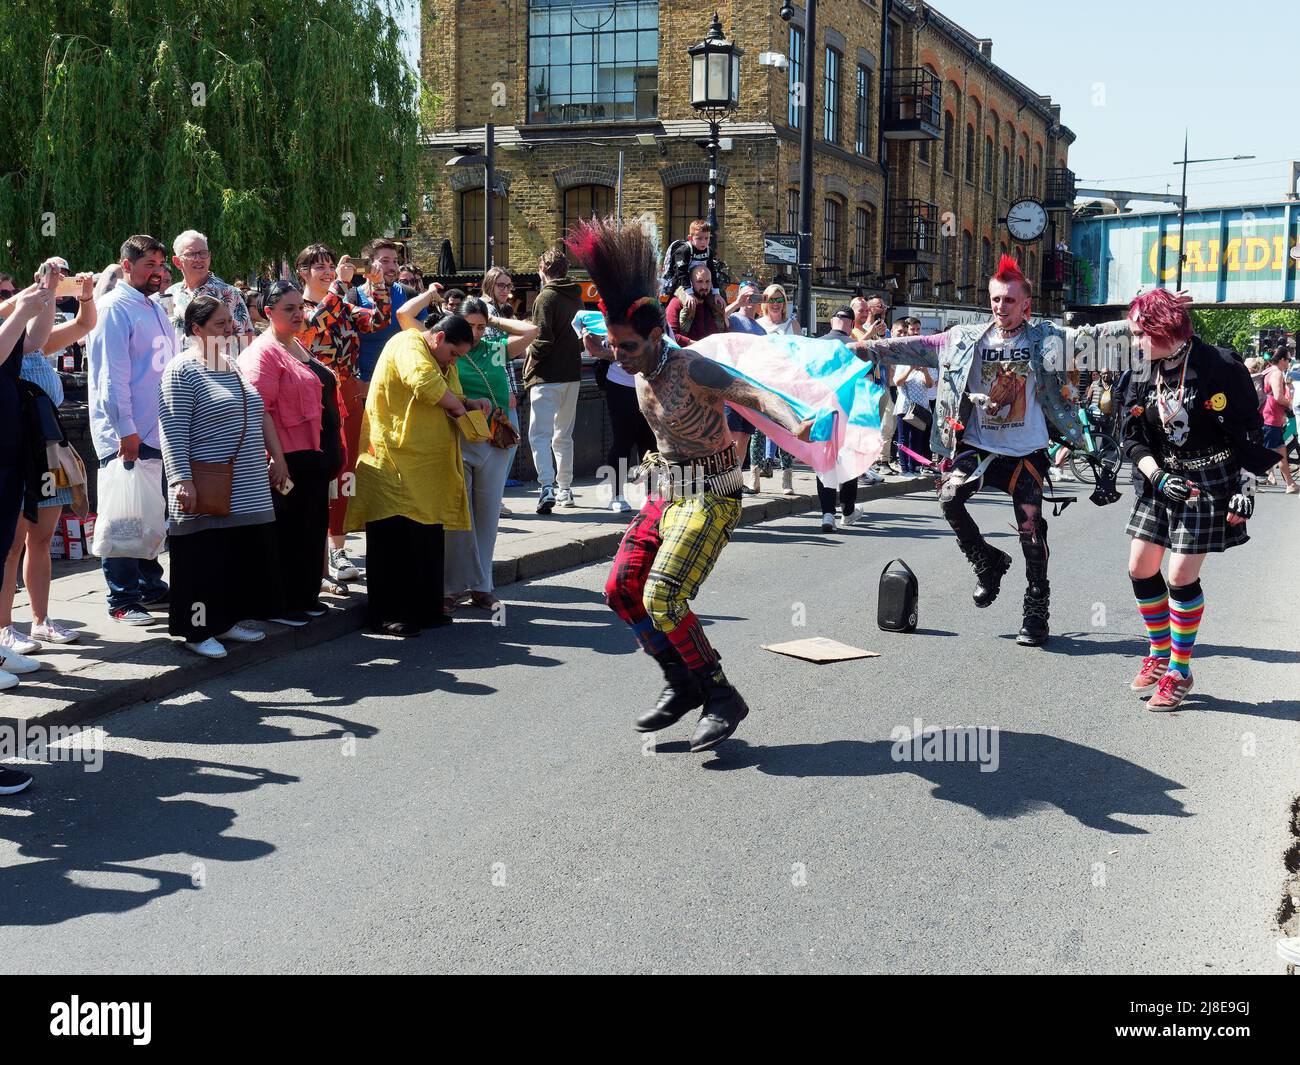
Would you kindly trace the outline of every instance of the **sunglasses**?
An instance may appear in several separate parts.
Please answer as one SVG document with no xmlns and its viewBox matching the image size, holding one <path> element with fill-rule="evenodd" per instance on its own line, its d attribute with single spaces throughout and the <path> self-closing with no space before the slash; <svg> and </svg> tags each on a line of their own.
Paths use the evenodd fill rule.
<svg viewBox="0 0 1300 1065">
<path fill-rule="evenodd" d="M 782 304 L 786 302 L 786 299 L 783 297 L 768 298 L 765 302 L 772 304 Z"/>
</svg>

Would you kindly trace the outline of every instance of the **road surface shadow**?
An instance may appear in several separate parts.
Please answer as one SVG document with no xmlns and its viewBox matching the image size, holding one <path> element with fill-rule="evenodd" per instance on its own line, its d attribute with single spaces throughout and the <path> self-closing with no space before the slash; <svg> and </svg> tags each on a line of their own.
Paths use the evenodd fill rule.
<svg viewBox="0 0 1300 1065">
<path fill-rule="evenodd" d="M 1058 633 L 1054 632 L 1048 642 L 1039 649 L 1044 652 L 1074 657 L 1113 655 L 1133 658 L 1135 671 L 1150 645 L 1145 638 L 1134 634 L 1102 631 L 1071 631 Z M 1215 657 L 1241 658 L 1268 664 L 1289 664 L 1300 663 L 1300 651 L 1254 646 L 1225 645 L 1197 642 L 1193 656 L 1193 672 L 1196 659 Z M 1015 640 L 1015 634 L 1000 634 L 1000 639 Z"/>
<path fill-rule="evenodd" d="M 180 891 L 199 890 L 208 872 L 205 862 L 253 861 L 275 852 L 272 843 L 227 834 L 237 818 L 234 809 L 178 796 L 231 794 L 295 782 L 300 778 L 260 768 L 180 757 L 148 757 L 115 750 L 105 752 L 100 773 L 82 773 L 63 764 L 28 766 L 38 780 L 28 791 L 9 799 L 0 815 L 0 837 L 14 841 L 22 858 L 33 859 L 4 870 L 0 902 L 0 924 L 42 927 L 89 914 L 128 912 Z"/>
<path fill-rule="evenodd" d="M 1123 758 L 1053 736 L 1002 730 L 997 733 L 997 770 L 983 773 L 977 761 L 925 761 L 921 742 L 838 740 L 817 744 L 754 746 L 733 738 L 717 749 L 717 758 L 702 764 L 707 770 L 726 771 L 753 768 L 770 775 L 803 778 L 828 777 L 869 777 L 908 773 L 930 782 L 934 798 L 965 806 L 990 819 L 1009 819 L 1032 815 L 1053 806 L 1088 827 L 1115 834 L 1145 834 L 1149 830 L 1115 819 L 1119 816 L 1192 816 L 1170 793 L 1184 786 Z M 960 733 L 959 728 L 938 731 L 947 744 L 949 733 Z"/>
</svg>

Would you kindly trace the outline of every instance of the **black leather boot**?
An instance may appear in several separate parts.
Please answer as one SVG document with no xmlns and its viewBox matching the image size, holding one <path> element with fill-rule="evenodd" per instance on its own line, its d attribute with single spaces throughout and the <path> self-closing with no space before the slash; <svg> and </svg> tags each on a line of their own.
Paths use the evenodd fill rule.
<svg viewBox="0 0 1300 1065">
<path fill-rule="evenodd" d="M 703 705 L 705 697 L 696 678 L 685 665 L 676 651 L 670 648 L 653 656 L 660 664 L 667 682 L 654 708 L 638 717 L 634 726 L 637 731 L 652 732 L 671 726 L 687 713 Z"/>
<path fill-rule="evenodd" d="M 1023 606 L 1024 614 L 1022 626 L 1017 636 L 1017 643 L 1026 646 L 1040 646 L 1047 642 L 1050 634 L 1049 628 L 1050 584 L 1048 580 L 1046 563 L 1028 563 L 1027 568 L 1028 581 Z"/>
<path fill-rule="evenodd" d="M 991 605 L 999 595 L 1002 578 L 1011 566 L 1012 560 L 1009 555 L 983 541 L 972 544 L 961 544 L 961 549 L 971 563 L 976 573 L 977 581 L 972 597 L 975 605 L 980 608 L 985 608 Z"/>
<path fill-rule="evenodd" d="M 749 709 L 744 700 L 726 678 L 720 667 L 714 667 L 713 673 L 699 672 L 695 674 L 704 696 L 704 709 L 690 741 L 690 751 L 697 752 L 711 749 L 733 734 L 741 721 L 748 715 Z"/>
</svg>

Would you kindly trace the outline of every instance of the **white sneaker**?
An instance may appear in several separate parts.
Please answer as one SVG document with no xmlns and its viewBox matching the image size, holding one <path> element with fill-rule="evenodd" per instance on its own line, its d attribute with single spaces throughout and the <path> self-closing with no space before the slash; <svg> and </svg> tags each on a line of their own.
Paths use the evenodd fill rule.
<svg viewBox="0 0 1300 1065">
<path fill-rule="evenodd" d="M 33 623 L 30 629 L 31 636 L 43 643 L 65 644 L 77 641 L 80 635 L 76 632 L 69 630 L 58 623 L 47 618 L 44 622 Z"/>
<path fill-rule="evenodd" d="M 822 514 L 821 523 L 821 532 L 833 532 L 835 528 L 835 517 L 833 513 L 827 512 Z"/>
<path fill-rule="evenodd" d="M 338 581 L 351 581 L 359 578 L 361 574 L 343 547 L 335 550 L 331 550 L 329 558 L 329 570 L 331 577 Z"/>
<path fill-rule="evenodd" d="M 861 522 L 863 517 L 862 512 L 855 509 L 842 516 L 841 522 L 843 526 L 856 526 Z"/>
<path fill-rule="evenodd" d="M 513 511 L 502 501 L 500 512 L 500 516 L 505 517 L 509 517 L 513 516 Z"/>
<path fill-rule="evenodd" d="M 623 496 L 619 495 L 614 497 L 611 501 L 610 506 L 610 510 L 616 512 L 630 512 L 632 508 L 630 504 Z"/>
<path fill-rule="evenodd" d="M 187 641 L 183 645 L 190 651 L 210 659 L 220 659 L 227 656 L 227 652 L 223 645 L 214 638 L 208 638 L 198 643 Z"/>
<path fill-rule="evenodd" d="M 5 670 L 0 669 L 0 690 L 7 690 L 12 688 L 18 686 L 20 682 L 19 677 Z"/>
<path fill-rule="evenodd" d="M 576 507 L 576 500 L 571 489 L 565 488 L 561 488 L 556 491 L 555 498 L 556 505 L 561 507 L 572 508 Z"/>
<path fill-rule="evenodd" d="M 243 643 L 254 643 L 265 639 L 266 633 L 237 623 L 226 632 L 221 634 L 219 639 Z"/>
<path fill-rule="evenodd" d="M 885 478 L 873 469 L 869 469 L 863 473 L 859 479 L 861 484 L 868 485 L 883 483 Z"/>
<path fill-rule="evenodd" d="M 41 668 L 41 663 L 35 659 L 24 656 L 11 651 L 7 648 L 0 646 L 0 668 L 14 674 L 25 674 L 35 672 Z"/>
<path fill-rule="evenodd" d="M 25 655 L 40 649 L 41 645 L 39 641 L 29 638 L 18 631 L 12 624 L 0 629 L 0 646 L 14 654 Z"/>
</svg>

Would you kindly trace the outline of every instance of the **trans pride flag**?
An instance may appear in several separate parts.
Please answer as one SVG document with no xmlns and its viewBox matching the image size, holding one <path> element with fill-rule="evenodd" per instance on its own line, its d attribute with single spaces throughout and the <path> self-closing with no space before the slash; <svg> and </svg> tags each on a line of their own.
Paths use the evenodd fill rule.
<svg viewBox="0 0 1300 1065">
<path fill-rule="evenodd" d="M 862 475 L 878 458 L 882 449 L 879 413 L 885 390 L 868 375 L 872 364 L 859 359 L 840 341 L 789 335 L 761 336 L 731 332 L 714 335 L 690 344 L 691 349 L 728 367 L 732 372 L 764 390 L 785 400 L 801 419 L 814 419 L 810 442 L 801 441 L 757 411 L 740 405 L 735 408 L 786 452 L 812 467 L 828 485 L 836 485 Z M 606 336 L 605 318 L 599 311 L 583 311 L 573 317 L 575 332 Z"/>
</svg>

